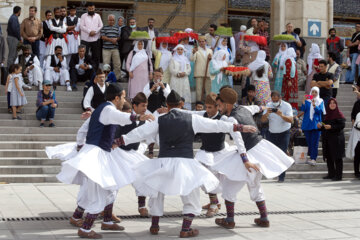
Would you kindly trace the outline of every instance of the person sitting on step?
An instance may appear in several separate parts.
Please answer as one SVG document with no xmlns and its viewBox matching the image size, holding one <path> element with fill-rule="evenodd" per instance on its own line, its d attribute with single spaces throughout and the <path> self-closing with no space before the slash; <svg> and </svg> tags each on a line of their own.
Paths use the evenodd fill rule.
<svg viewBox="0 0 360 240">
<path fill-rule="evenodd" d="M 41 121 L 40 124 L 40 128 L 44 127 L 44 124 L 45 120 L 49 120 L 49 127 L 55 127 L 54 121 L 55 111 L 58 105 L 56 99 L 55 94 L 56 93 L 51 91 L 51 87 L 52 85 L 50 81 L 46 79 L 43 83 L 43 90 L 39 90 L 37 97 L 36 105 L 38 108 L 36 112 L 36 118 Z"/>
<path fill-rule="evenodd" d="M 72 89 L 70 85 L 70 79 L 69 72 L 67 66 L 66 59 L 62 54 L 62 47 L 60 46 L 56 46 L 55 49 L 55 55 L 50 55 L 47 57 L 46 64 L 44 79 L 50 81 L 54 86 L 54 91 L 56 88 L 56 83 L 60 82 L 62 86 L 66 84 L 67 88 L 67 91 L 72 91 Z"/>
<path fill-rule="evenodd" d="M 107 82 L 105 85 L 105 74 L 101 69 L 97 69 L 96 75 L 93 86 L 92 86 L 88 89 L 83 101 L 83 108 L 87 111 L 93 112 L 96 108 L 98 106 L 102 103 L 105 102 L 105 93 L 107 86 Z"/>
</svg>

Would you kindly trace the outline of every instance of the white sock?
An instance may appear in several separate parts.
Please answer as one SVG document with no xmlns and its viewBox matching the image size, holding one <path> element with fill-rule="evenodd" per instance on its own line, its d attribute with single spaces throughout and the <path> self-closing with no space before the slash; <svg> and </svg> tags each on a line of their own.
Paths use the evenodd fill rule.
<svg viewBox="0 0 360 240">
<path fill-rule="evenodd" d="M 90 230 L 85 230 L 87 229 L 80 228 L 80 230 L 87 233 L 91 232 L 91 228 Z"/>
<path fill-rule="evenodd" d="M 73 217 L 72 217 L 70 217 L 76 221 L 81 220 Z"/>
<path fill-rule="evenodd" d="M 215 209 L 219 208 L 218 207 L 217 204 L 212 204 L 211 203 L 210 208 Z"/>
<path fill-rule="evenodd" d="M 109 225 L 113 225 L 113 222 L 111 221 L 109 222 L 103 222 L 103 224 Z"/>
<path fill-rule="evenodd" d="M 70 86 L 70 82 L 68 80 L 66 83 L 66 86 Z"/>
</svg>

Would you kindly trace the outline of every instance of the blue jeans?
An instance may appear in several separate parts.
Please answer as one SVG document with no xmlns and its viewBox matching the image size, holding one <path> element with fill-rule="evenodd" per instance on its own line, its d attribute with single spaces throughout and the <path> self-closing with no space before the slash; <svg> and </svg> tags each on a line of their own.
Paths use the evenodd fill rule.
<svg viewBox="0 0 360 240">
<path fill-rule="evenodd" d="M 36 118 L 39 120 L 53 120 L 55 115 L 55 108 L 52 107 L 48 105 L 47 105 L 40 107 L 36 113 Z"/>
<path fill-rule="evenodd" d="M 32 43 L 27 40 L 24 40 L 24 44 L 28 44 L 31 45 L 32 49 L 32 53 L 36 55 L 39 59 L 40 51 L 40 40 L 35 40 L 37 41 L 33 42 Z"/>
<path fill-rule="evenodd" d="M 357 81 L 357 77 L 355 77 L 356 71 L 356 62 L 358 55 L 358 53 L 354 53 L 350 55 L 352 60 L 351 61 L 351 73 L 350 82 L 352 82 Z M 359 69 L 358 74 L 360 74 L 360 66 L 359 64 L 358 69 Z"/>
<path fill-rule="evenodd" d="M 278 147 L 286 154 L 287 152 L 288 147 L 290 139 L 290 130 L 287 130 L 281 133 L 273 133 L 269 132 L 269 141 Z M 280 175 L 279 176 L 279 180 L 280 180 L 284 181 L 286 172 L 284 172 Z"/>
<path fill-rule="evenodd" d="M 302 132 L 304 132 L 308 146 L 308 154 L 310 155 L 310 159 L 312 160 L 316 160 L 318 155 L 318 149 L 321 132 L 322 131 L 316 130 L 305 130 Z"/>
</svg>

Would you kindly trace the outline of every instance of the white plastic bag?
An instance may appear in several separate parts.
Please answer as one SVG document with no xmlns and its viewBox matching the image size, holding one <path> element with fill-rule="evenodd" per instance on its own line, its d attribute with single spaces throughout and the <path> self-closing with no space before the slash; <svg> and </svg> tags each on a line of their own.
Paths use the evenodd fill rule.
<svg viewBox="0 0 360 240">
<path fill-rule="evenodd" d="M 302 164 L 306 163 L 307 155 L 308 151 L 308 147 L 298 146 L 294 146 L 294 150 L 293 157 L 295 161 L 295 164 Z"/>
</svg>

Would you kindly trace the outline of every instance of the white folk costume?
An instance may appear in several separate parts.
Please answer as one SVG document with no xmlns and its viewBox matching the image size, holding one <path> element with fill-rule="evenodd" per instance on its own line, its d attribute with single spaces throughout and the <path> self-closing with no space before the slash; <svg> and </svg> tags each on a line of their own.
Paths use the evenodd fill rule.
<svg viewBox="0 0 360 240">
<path fill-rule="evenodd" d="M 43 68 L 43 63 L 47 55 L 47 48 L 48 40 L 51 34 L 51 32 L 49 28 L 51 20 L 46 20 L 42 22 L 43 30 L 43 34 L 41 38 L 40 39 L 39 47 L 40 51 L 39 59 L 41 67 Z"/>
<path fill-rule="evenodd" d="M 47 57 L 46 61 L 44 79 L 48 80 L 52 83 L 56 83 L 60 82 L 61 85 L 65 85 L 66 81 L 69 86 L 70 82 L 70 78 L 69 73 L 67 66 L 66 59 L 64 56 L 62 61 L 60 62 L 59 58 L 55 55 L 51 55 Z M 54 67 L 58 67 L 60 68 L 60 72 L 56 72 L 54 71 Z"/>
<path fill-rule="evenodd" d="M 28 70 L 27 76 L 28 76 L 29 83 L 32 85 L 39 86 L 41 90 L 42 88 L 43 76 L 43 72 L 40 65 L 40 62 L 36 55 L 32 54 L 30 54 L 30 55 L 26 57 L 23 55 L 19 55 L 15 61 L 15 64 L 20 64 L 24 72 L 27 67 L 29 67 L 33 66 L 33 70 Z"/>
<path fill-rule="evenodd" d="M 85 210 L 88 213 L 78 232 L 78 236 L 88 235 L 88 236 L 97 234 L 90 228 L 100 212 L 104 210 L 104 221 L 102 225 L 102 229 L 107 230 L 120 230 L 120 227 L 112 222 L 112 214 L 113 202 L 115 201 L 118 189 L 132 183 L 135 179 L 133 171 L 126 161 L 119 161 L 117 154 L 112 149 L 116 129 L 118 125 L 125 125 L 130 124 L 135 120 L 135 116 L 128 113 L 120 112 L 112 102 L 106 102 L 102 104 L 93 112 L 89 121 L 85 144 L 75 157 L 63 162 L 61 171 L 57 176 L 58 180 L 64 183 L 71 184 L 80 184 L 80 190 L 78 196 L 78 207 L 75 211 L 73 217 L 74 221 L 80 221 Z M 116 92 L 121 93 L 120 87 L 111 84 L 107 90 L 111 93 Z"/>
<path fill-rule="evenodd" d="M 78 53 L 78 48 L 80 44 L 80 37 L 79 33 L 80 29 L 80 19 L 76 16 L 67 16 L 66 19 L 66 25 L 69 26 L 75 26 L 75 29 L 72 31 L 67 32 L 67 38 L 68 44 L 67 42 L 68 49 L 68 53 L 69 55 L 73 54 Z"/>
<path fill-rule="evenodd" d="M 150 137 L 155 138 L 159 132 L 160 149 L 159 158 L 147 161 L 137 167 L 135 171 L 138 179 L 133 183 L 137 189 L 151 197 L 150 204 L 150 213 L 155 216 L 161 216 L 163 213 L 163 201 L 164 195 L 180 195 L 185 203 L 183 213 L 192 213 L 196 215 L 200 214 L 201 209 L 198 199 L 199 196 L 198 189 L 202 185 L 209 192 L 215 189 L 218 184 L 218 180 L 202 165 L 193 159 L 193 148 L 192 146 L 194 134 L 198 132 L 233 132 L 233 125 L 223 121 L 216 121 L 189 114 L 185 111 L 178 109 L 172 109 L 169 113 L 161 116 L 155 121 L 135 129 L 123 137 L 125 144 L 130 144 Z"/>
<path fill-rule="evenodd" d="M 63 55 L 68 55 L 67 39 L 66 35 L 67 27 L 65 22 L 61 19 L 51 19 L 50 22 L 49 28 L 51 32 L 49 39 L 48 37 L 48 42 L 47 46 L 46 55 L 53 55 L 55 52 L 55 47 L 57 46 L 61 46 L 63 51 L 62 50 Z"/>
<path fill-rule="evenodd" d="M 88 130 L 89 126 L 90 118 L 84 122 L 80 128 L 77 133 L 76 140 L 76 142 L 72 142 L 55 146 L 48 146 L 44 149 L 49 159 L 60 159 L 61 161 L 65 161 L 70 159 L 74 157 L 78 154 L 78 150 L 77 148 L 84 145 L 86 141 L 86 137 Z"/>
</svg>

